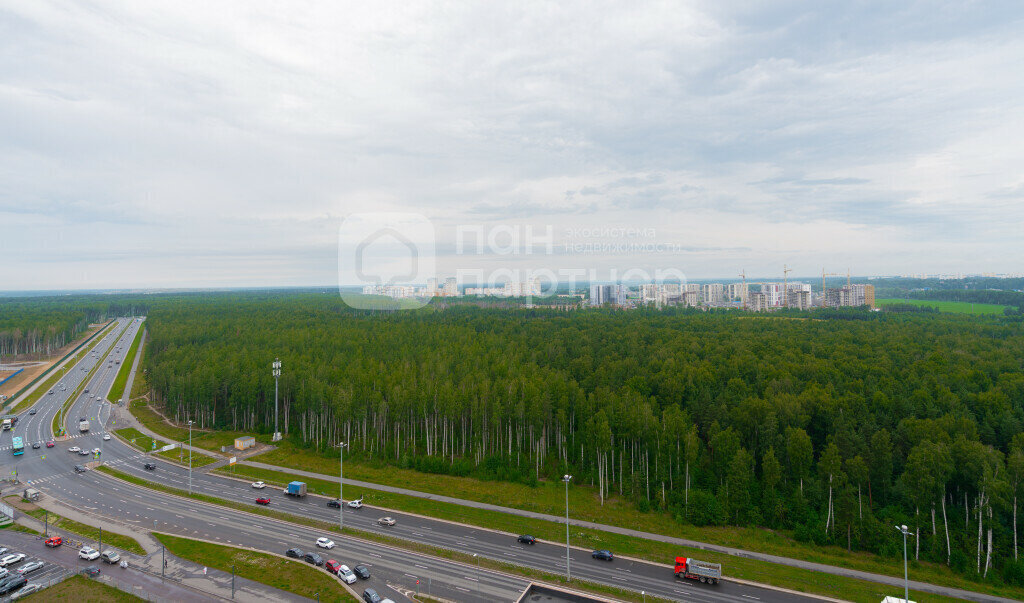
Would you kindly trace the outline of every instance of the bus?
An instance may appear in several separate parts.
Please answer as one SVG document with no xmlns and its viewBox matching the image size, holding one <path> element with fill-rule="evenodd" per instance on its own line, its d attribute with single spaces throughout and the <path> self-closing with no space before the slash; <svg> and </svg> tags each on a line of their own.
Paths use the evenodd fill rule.
<svg viewBox="0 0 1024 603">
<path fill-rule="evenodd" d="M 21 437 L 16 436 L 12 438 L 12 446 L 13 456 L 22 455 L 24 452 L 24 445 L 23 441 Z"/>
</svg>

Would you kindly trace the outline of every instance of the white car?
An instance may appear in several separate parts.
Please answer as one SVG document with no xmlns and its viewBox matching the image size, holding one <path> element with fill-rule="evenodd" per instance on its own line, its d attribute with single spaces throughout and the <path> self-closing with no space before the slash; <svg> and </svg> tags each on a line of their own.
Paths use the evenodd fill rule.
<svg viewBox="0 0 1024 603">
<path fill-rule="evenodd" d="M 396 525 L 396 521 L 393 517 L 388 516 L 386 517 L 379 518 L 377 523 L 382 526 L 392 526 Z"/>
<path fill-rule="evenodd" d="M 347 503 L 347 506 L 354 509 L 360 509 L 363 505 L 361 497 L 360 499 L 354 500 L 351 501 Z"/>
<path fill-rule="evenodd" d="M 0 559 L 0 566 L 7 567 L 20 562 L 27 556 L 22 553 L 16 553 L 14 554 L 7 555 Z"/>
<path fill-rule="evenodd" d="M 111 440 L 111 436 L 108 434 L 104 434 L 102 439 L 105 441 L 107 441 Z"/>
<path fill-rule="evenodd" d="M 17 600 L 36 592 L 42 589 L 42 585 L 38 583 L 30 583 L 25 586 L 11 595 L 11 600 Z"/>
<path fill-rule="evenodd" d="M 251 487 L 255 489 L 263 489 L 267 486 L 266 485 L 263 481 L 256 481 L 251 484 Z"/>
<path fill-rule="evenodd" d="M 357 579 L 355 575 L 349 567 L 345 565 L 341 565 L 338 570 L 337 574 L 342 580 L 348 584 L 352 584 L 356 582 Z"/>
<path fill-rule="evenodd" d="M 73 446 L 68 449 L 68 452 L 75 453 L 77 453 L 81 451 L 81 449 L 77 446 Z"/>
<path fill-rule="evenodd" d="M 98 559 L 100 556 L 100 552 L 90 547 L 87 546 L 82 548 L 79 552 L 79 558 L 90 561 Z"/>
<path fill-rule="evenodd" d="M 331 549 L 336 545 L 333 541 L 325 537 L 321 537 L 316 541 L 316 545 L 321 548 Z"/>
<path fill-rule="evenodd" d="M 16 570 L 21 574 L 25 575 L 42 568 L 45 564 L 41 561 L 33 561 Z"/>
</svg>

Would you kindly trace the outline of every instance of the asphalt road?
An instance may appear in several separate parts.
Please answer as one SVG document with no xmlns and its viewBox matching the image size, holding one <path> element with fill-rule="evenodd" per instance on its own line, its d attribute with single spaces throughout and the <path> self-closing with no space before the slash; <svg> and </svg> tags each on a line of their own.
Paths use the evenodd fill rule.
<svg viewBox="0 0 1024 603">
<path fill-rule="evenodd" d="M 112 479 L 94 471 L 75 475 L 73 466 L 93 459 L 66 452 L 72 445 L 90 450 L 103 446 L 102 461 L 120 470 L 183 489 L 188 489 L 188 469 L 146 456 L 116 439 L 102 442 L 103 424 L 111 428 L 111 404 L 94 396 L 106 394 L 120 365 L 103 359 L 105 354 L 128 363 L 124 356 L 142 323 L 123 319 L 95 350 L 66 373 L 64 390 L 58 385 L 36 405 L 38 414 L 20 419 L 14 432 L 27 438 L 25 455 L 11 458 L 1 450 L 11 442 L 9 433 L 0 438 L 0 459 L 16 465 L 21 481 L 85 510 L 135 526 L 281 553 L 293 546 L 311 550 L 320 534 L 317 530 L 166 495 Z M 526 580 L 352 538 L 333 537 L 338 546 L 323 556 L 352 566 L 360 562 L 372 567 L 371 585 L 397 601 L 403 598 L 384 583 L 411 590 L 420 589 L 442 598 L 460 601 L 515 600 L 526 586 Z M 422 517 L 389 512 L 398 521 L 395 527 L 380 527 L 375 522 L 385 512 L 366 507 L 360 510 L 344 509 L 345 525 L 363 530 L 381 533 L 555 573 L 565 572 L 565 548 L 556 544 L 520 545 L 514 536 Z M 606 562 L 591 559 L 590 551 L 572 550 L 571 569 L 575 577 L 672 599 L 703 602 L 720 601 L 735 603 L 798 601 L 812 598 L 729 582 L 713 586 L 674 578 L 670 569 L 654 564 L 624 559 Z M 258 493 L 246 483 L 193 470 L 192 489 L 199 492 L 252 505 Z M 311 496 L 297 500 L 269 487 L 261 492 L 272 499 L 271 508 L 330 522 L 338 521 L 338 510 L 327 508 L 325 498 Z M 72 437 L 53 448 L 30 449 L 31 442 L 47 440 L 52 416 L 96 363 L 103 363 L 88 383 L 89 393 L 78 396 L 67 413 L 66 425 Z M 93 423 L 90 433 L 78 435 L 78 419 L 85 416 Z M 157 471 L 145 471 L 142 466 L 145 461 L 156 463 Z"/>
</svg>

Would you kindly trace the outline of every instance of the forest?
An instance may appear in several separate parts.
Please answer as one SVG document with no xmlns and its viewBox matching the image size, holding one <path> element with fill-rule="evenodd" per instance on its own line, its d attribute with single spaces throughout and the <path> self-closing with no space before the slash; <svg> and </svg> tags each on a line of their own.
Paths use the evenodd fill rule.
<svg viewBox="0 0 1024 603">
<path fill-rule="evenodd" d="M 111 310 L 110 303 L 82 297 L 64 298 L 0 298 L 0 356 L 11 356 L 30 355 L 41 356 L 51 354 L 71 341 L 80 333 L 86 330 L 89 324 L 103 320 Z"/>
<path fill-rule="evenodd" d="M 1018 562 L 1017 508 L 1024 478 L 1024 329 L 1019 319 L 853 310 L 769 315 L 677 309 L 620 311 L 609 309 L 499 309 L 460 305 L 390 313 L 353 311 L 330 293 L 239 293 L 160 300 L 150 307 L 145 365 L 154 394 L 178 420 L 196 419 L 202 426 L 268 432 L 274 428 L 272 360 L 281 358 L 281 428 L 296 443 L 325 451 L 343 439 L 358 459 L 432 472 L 532 483 L 570 472 L 594 486 L 595 496 L 628 498 L 642 510 L 662 510 L 670 520 L 701 525 L 738 525 L 790 530 L 797 539 L 899 557 L 903 546 L 892 525 L 905 522 L 919 536 L 911 541 L 911 558 L 941 562 L 974 579 L 1024 583 L 1024 562 Z"/>
</svg>

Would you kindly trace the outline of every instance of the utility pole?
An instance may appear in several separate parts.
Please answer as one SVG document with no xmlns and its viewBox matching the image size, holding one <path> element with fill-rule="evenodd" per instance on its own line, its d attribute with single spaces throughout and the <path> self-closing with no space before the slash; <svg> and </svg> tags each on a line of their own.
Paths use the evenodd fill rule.
<svg viewBox="0 0 1024 603">
<path fill-rule="evenodd" d="M 233 563 L 231 570 L 231 598 L 234 599 L 235 589 L 235 566 Z"/>
<path fill-rule="evenodd" d="M 788 300 L 788 273 L 792 271 L 792 269 L 789 269 L 785 263 L 784 266 L 784 289 L 783 293 L 784 299 L 784 307 L 787 308 L 789 307 Z"/>
<path fill-rule="evenodd" d="M 565 496 L 566 518 L 566 548 L 567 552 L 566 563 L 566 570 L 567 582 L 571 582 L 570 559 L 569 528 L 569 517 L 568 494 L 568 486 L 572 476 L 568 474 L 564 474 L 562 479 L 565 484 Z"/>
<path fill-rule="evenodd" d="M 101 555 L 102 553 L 102 527 L 99 527 L 99 548 Z"/>
<path fill-rule="evenodd" d="M 339 531 L 343 531 L 343 515 L 344 503 L 342 493 L 343 495 L 343 450 L 348 444 L 344 442 L 339 442 L 339 519 Z"/>
<path fill-rule="evenodd" d="M 192 448 L 191 444 L 192 440 L 192 430 L 193 420 L 188 420 L 189 434 L 189 493 L 191 496 L 192 492 Z"/>
<path fill-rule="evenodd" d="M 276 359 L 272 364 L 272 374 L 275 380 L 275 415 L 274 434 L 271 439 L 277 442 L 280 438 L 280 433 L 278 427 L 278 383 L 281 372 L 281 367 L 282 365 L 279 359 Z"/>
<path fill-rule="evenodd" d="M 746 310 L 747 308 L 747 303 L 748 291 L 746 282 L 746 278 L 745 269 L 743 269 L 739 275 L 742 279 L 743 284 L 742 295 L 743 309 Z"/>
<path fill-rule="evenodd" d="M 166 549 L 164 545 L 162 545 L 161 562 L 161 578 L 164 579 L 165 577 L 166 562 L 165 553 Z"/>
<path fill-rule="evenodd" d="M 909 596 L 909 588 L 907 564 L 907 536 L 914 536 L 914 533 L 908 531 L 908 528 L 905 524 L 900 526 L 895 526 L 898 531 L 900 531 L 903 536 L 904 552 L 905 585 L 905 594 L 904 603 L 910 603 Z"/>
</svg>

